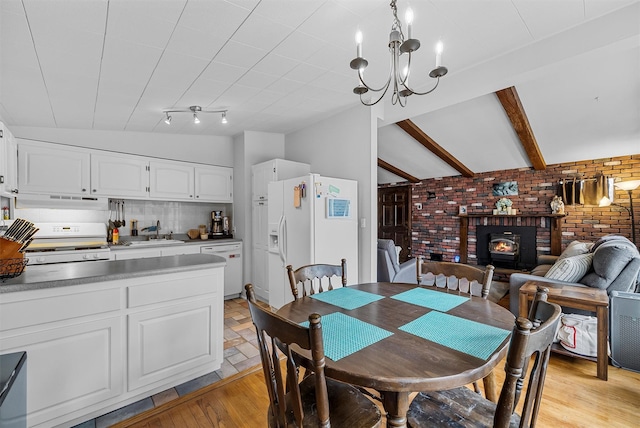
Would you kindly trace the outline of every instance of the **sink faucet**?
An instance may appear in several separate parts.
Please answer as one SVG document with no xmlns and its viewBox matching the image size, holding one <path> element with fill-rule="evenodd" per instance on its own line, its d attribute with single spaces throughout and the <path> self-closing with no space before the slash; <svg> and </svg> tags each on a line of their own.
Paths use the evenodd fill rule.
<svg viewBox="0 0 640 428">
<path fill-rule="evenodd" d="M 161 220 L 157 220 L 156 229 L 156 239 L 159 239 L 160 221 Z"/>
</svg>

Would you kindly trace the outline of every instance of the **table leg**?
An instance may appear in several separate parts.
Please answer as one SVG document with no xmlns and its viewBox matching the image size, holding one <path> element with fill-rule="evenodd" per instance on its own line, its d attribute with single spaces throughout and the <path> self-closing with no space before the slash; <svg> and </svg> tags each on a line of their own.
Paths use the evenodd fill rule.
<svg viewBox="0 0 640 428">
<path fill-rule="evenodd" d="M 609 327 L 608 325 L 609 321 L 609 311 L 608 306 L 600 306 L 596 307 L 597 323 L 597 377 L 603 380 L 608 380 L 608 351 L 607 347 Z"/>
<path fill-rule="evenodd" d="M 487 376 L 483 378 L 483 382 L 485 393 L 485 397 L 492 402 L 497 403 L 498 399 L 497 388 L 497 384 L 493 370 Z"/>
<path fill-rule="evenodd" d="M 387 422 L 387 427 L 407 427 L 407 420 L 406 418 L 409 406 L 409 392 L 381 392 L 383 405 L 386 412 Z"/>
</svg>

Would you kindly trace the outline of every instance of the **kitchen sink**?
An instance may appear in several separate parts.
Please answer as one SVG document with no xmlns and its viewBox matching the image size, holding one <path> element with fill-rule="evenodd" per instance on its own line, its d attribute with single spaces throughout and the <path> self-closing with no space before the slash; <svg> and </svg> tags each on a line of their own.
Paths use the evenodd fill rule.
<svg viewBox="0 0 640 428">
<path fill-rule="evenodd" d="M 130 241 L 125 245 L 130 246 L 144 246 L 165 245 L 171 245 L 184 244 L 184 241 L 180 240 L 168 239 L 151 239 L 153 240 L 139 241 Z"/>
</svg>

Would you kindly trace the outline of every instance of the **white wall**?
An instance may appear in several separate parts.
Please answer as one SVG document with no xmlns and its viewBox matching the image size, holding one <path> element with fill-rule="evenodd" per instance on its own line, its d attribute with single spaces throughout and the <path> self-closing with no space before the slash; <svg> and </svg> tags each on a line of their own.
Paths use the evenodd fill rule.
<svg viewBox="0 0 640 428">
<path fill-rule="evenodd" d="M 286 135 L 285 146 L 286 159 L 311 164 L 311 171 L 322 175 L 355 180 L 358 181 L 360 227 L 359 232 L 359 282 L 366 282 L 376 280 L 376 254 L 377 220 L 377 125 L 379 110 L 361 106 L 357 106 L 299 131 Z"/>
<path fill-rule="evenodd" d="M 14 136 L 20 139 L 54 143 L 140 155 L 168 159 L 230 167 L 234 166 L 233 142 L 231 137 L 183 135 L 178 134 L 172 135 L 140 132 L 84 130 L 25 127 L 15 126 L 10 129 Z"/>
</svg>

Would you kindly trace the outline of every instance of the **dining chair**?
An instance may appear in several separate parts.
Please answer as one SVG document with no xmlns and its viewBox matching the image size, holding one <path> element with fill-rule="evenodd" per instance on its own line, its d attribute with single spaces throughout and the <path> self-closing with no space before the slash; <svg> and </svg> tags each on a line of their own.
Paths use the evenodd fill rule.
<svg viewBox="0 0 640 428">
<path fill-rule="evenodd" d="M 245 288 L 251 317 L 256 330 L 263 371 L 270 401 L 268 412 L 269 427 L 350 427 L 379 427 L 381 422 L 381 413 L 378 407 L 364 395 L 351 385 L 326 378 L 324 371 L 325 362 L 321 316 L 314 313 L 309 316 L 309 325 L 305 326 L 292 322 L 257 304 L 252 284 L 246 284 Z M 313 365 L 313 373 L 301 380 L 290 348 L 293 344 L 310 351 Z"/>
<path fill-rule="evenodd" d="M 492 281 L 494 270 L 494 265 L 487 265 L 484 269 L 474 266 L 458 263 L 430 261 L 425 262 L 423 256 L 416 257 L 416 276 L 418 285 L 435 286 L 441 288 L 447 288 L 451 290 L 457 290 L 465 293 L 484 298 L 488 297 Z"/>
<path fill-rule="evenodd" d="M 291 289 L 295 300 L 324 291 L 333 290 L 332 277 L 336 276 L 341 279 L 342 286 L 346 286 L 347 281 L 346 272 L 346 259 L 342 259 L 340 265 L 320 264 L 315 264 L 303 266 L 295 270 L 291 265 L 286 266 Z"/>
<path fill-rule="evenodd" d="M 505 378 L 498 402 L 494 403 L 465 387 L 442 391 L 418 393 L 411 404 L 408 413 L 408 425 L 412 427 L 491 427 L 495 428 L 528 427 L 532 428 L 536 425 L 551 348 L 561 314 L 561 306 L 546 301 L 547 288 L 539 288 L 528 318 L 518 317 L 515 322 L 511 337 L 505 365 Z M 526 393 L 521 414 L 515 413 L 525 382 L 527 383 Z"/>
<path fill-rule="evenodd" d="M 461 292 L 486 299 L 488 297 L 493 277 L 494 265 L 488 265 L 483 269 L 473 266 L 464 264 L 447 262 L 431 261 L 425 262 L 423 256 L 416 257 L 416 276 L 417 284 L 424 286 L 433 286 Z M 498 398 L 496 392 L 497 386 L 496 386 L 494 374 L 492 372 L 483 379 L 486 397 L 495 402 Z M 473 385 L 475 392 L 481 393 L 478 383 L 474 381 Z"/>
</svg>

